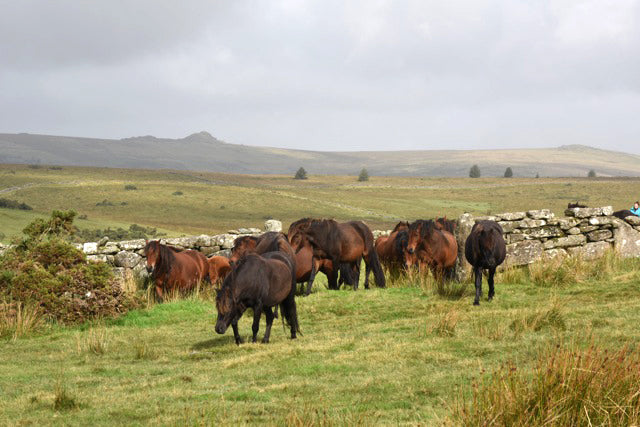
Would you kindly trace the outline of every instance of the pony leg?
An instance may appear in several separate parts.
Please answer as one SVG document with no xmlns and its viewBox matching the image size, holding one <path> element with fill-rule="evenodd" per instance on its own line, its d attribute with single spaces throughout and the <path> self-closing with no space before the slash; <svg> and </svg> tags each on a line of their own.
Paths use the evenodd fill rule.
<svg viewBox="0 0 640 427">
<path fill-rule="evenodd" d="M 252 329 L 253 334 L 252 338 L 252 342 L 257 342 L 257 336 L 259 329 L 259 323 L 261 316 L 262 312 L 262 308 L 261 304 L 259 304 L 253 307 L 254 315 Z"/>
<path fill-rule="evenodd" d="M 365 258 L 365 278 L 364 283 L 365 289 L 369 289 L 369 275 L 372 269 L 372 264 L 371 260 L 367 260 L 367 258 Z M 358 271 L 358 275 L 359 277 L 359 273 Z"/>
<path fill-rule="evenodd" d="M 307 296 L 311 293 L 311 289 L 313 281 L 314 281 L 317 270 L 316 267 L 316 260 L 312 258 L 312 265 L 310 275 L 308 282 L 307 287 L 305 294 Z"/>
<path fill-rule="evenodd" d="M 157 284 L 155 288 L 156 297 L 158 301 L 158 302 L 162 303 L 163 301 L 163 286 Z"/>
<path fill-rule="evenodd" d="M 271 329 L 274 317 L 273 314 L 271 307 L 266 307 L 265 310 L 266 323 L 266 327 L 265 334 L 263 338 L 262 343 L 268 343 L 269 341 Z M 277 310 L 277 305 L 276 308 Z"/>
<path fill-rule="evenodd" d="M 493 298 L 495 294 L 494 287 L 494 277 L 496 269 L 495 267 L 489 269 L 488 284 L 489 286 L 488 299 L 490 302 Z"/>
<path fill-rule="evenodd" d="M 476 267 L 474 268 L 475 278 L 475 288 L 476 292 L 475 296 L 474 305 L 479 305 L 479 301 L 482 293 L 482 268 L 480 267 Z"/>
<path fill-rule="evenodd" d="M 238 330 L 238 326 L 237 321 L 233 321 L 232 324 L 233 331 L 236 344 L 239 345 L 244 342 L 240 335 Z"/>
</svg>

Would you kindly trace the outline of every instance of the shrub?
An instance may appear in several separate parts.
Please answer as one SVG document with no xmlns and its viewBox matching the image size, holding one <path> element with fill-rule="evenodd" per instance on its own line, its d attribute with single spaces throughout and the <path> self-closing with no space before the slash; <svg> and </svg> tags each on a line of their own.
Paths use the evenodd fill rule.
<svg viewBox="0 0 640 427">
<path fill-rule="evenodd" d="M 85 229 L 77 231 L 73 237 L 74 241 L 79 242 L 96 241 L 106 236 L 113 241 L 135 239 L 146 239 L 159 237 L 167 235 L 164 233 L 158 232 L 156 228 L 150 227 L 146 227 L 135 224 L 133 224 L 127 229 L 120 227 L 116 229 L 110 229 L 112 228 L 89 230 Z"/>
<path fill-rule="evenodd" d="M 306 170 L 302 167 L 300 167 L 297 171 L 294 176 L 294 179 L 303 180 L 308 179 Z"/>
<path fill-rule="evenodd" d="M 0 198 L 0 208 L 5 208 L 21 210 L 32 210 L 32 207 L 28 205 L 25 203 L 21 203 L 17 201 L 4 198 Z"/>
<path fill-rule="evenodd" d="M 182 191 L 176 191 L 171 194 L 174 196 L 180 196 L 184 194 Z"/>
<path fill-rule="evenodd" d="M 124 189 L 128 191 L 138 190 L 137 189 L 137 187 L 135 185 L 131 184 L 128 184 L 124 186 Z"/>
<path fill-rule="evenodd" d="M 506 178 L 510 178 L 513 177 L 513 172 L 511 167 L 507 167 L 504 173 L 504 177 Z"/>
<path fill-rule="evenodd" d="M 489 420 L 495 426 L 528 425 L 638 425 L 640 421 L 640 394 L 638 388 L 640 381 L 640 351 L 626 347 L 614 353 L 591 346 L 587 350 L 555 346 L 541 353 L 531 373 L 521 371 L 514 363 L 508 363 L 493 373 L 474 383 L 470 399 L 461 394 L 452 410 L 455 425 L 487 425 Z"/>
<path fill-rule="evenodd" d="M 481 172 L 480 169 L 477 164 L 474 164 L 470 169 L 469 173 L 469 177 L 474 178 L 478 178 L 481 176 Z"/>
<path fill-rule="evenodd" d="M 358 177 L 358 181 L 362 182 L 370 180 L 369 179 L 369 175 L 367 170 L 365 169 L 367 168 L 363 168 L 360 173 Z"/>
<path fill-rule="evenodd" d="M 49 220 L 38 219 L 25 228 L 26 238 L 19 244 L 5 252 L 0 258 L 0 302 L 38 308 L 44 317 L 65 324 L 78 323 L 93 318 L 107 316 L 116 316 L 137 305 L 135 298 L 124 294 L 116 282 L 112 269 L 105 263 L 87 263 L 85 254 L 63 239 L 64 235 L 73 231 L 72 219 L 75 212 L 54 212 Z"/>
<path fill-rule="evenodd" d="M 99 202 L 96 203 L 96 206 L 114 206 L 114 204 L 110 201 L 107 199 L 103 199 L 103 201 Z"/>
<path fill-rule="evenodd" d="M 593 169 L 589 170 L 589 171 L 587 175 L 588 178 L 595 178 L 597 175 L 595 170 Z"/>
</svg>

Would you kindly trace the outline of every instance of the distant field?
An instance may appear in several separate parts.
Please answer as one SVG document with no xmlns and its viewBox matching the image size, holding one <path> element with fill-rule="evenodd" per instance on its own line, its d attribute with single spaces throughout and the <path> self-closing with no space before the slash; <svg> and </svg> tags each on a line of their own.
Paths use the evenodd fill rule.
<svg viewBox="0 0 640 427">
<path fill-rule="evenodd" d="M 51 168 L 45 166 L 34 168 L 22 165 L 0 165 L 0 196 L 29 204 L 34 211 L 0 210 L 0 230 L 7 241 L 37 215 L 46 215 L 53 209 L 73 209 L 88 219 L 76 221 L 80 228 L 128 227 L 132 223 L 155 227 L 171 235 L 223 232 L 232 228 L 252 226 L 261 228 L 267 218 L 281 219 L 285 224 L 305 216 L 364 220 L 374 228 L 388 228 L 401 219 L 429 218 L 438 215 L 455 217 L 464 212 L 483 214 L 548 207 L 560 215 L 568 202 L 579 200 L 589 205 L 613 205 L 615 209 L 628 208 L 633 201 L 640 198 L 640 178 L 539 178 L 481 178 L 371 177 L 369 182 L 358 183 L 354 176 L 310 176 L 308 180 L 300 181 L 281 175 L 242 175 L 161 170 L 141 170 L 75 167 Z M 137 190 L 127 191 L 124 187 L 128 184 L 135 185 Z M 95 205 L 106 200 L 107 206 Z"/>
</svg>

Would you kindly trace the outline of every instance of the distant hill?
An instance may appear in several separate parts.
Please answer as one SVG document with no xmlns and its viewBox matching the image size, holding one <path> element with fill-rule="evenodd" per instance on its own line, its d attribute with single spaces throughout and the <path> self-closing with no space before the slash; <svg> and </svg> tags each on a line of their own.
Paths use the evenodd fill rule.
<svg viewBox="0 0 640 427">
<path fill-rule="evenodd" d="M 153 136 L 132 137 L 119 140 L 27 134 L 0 134 L 0 163 L 11 163 L 140 168 L 160 168 L 238 173 L 273 174 L 293 174 L 301 165 L 311 174 L 356 174 L 365 166 L 371 175 L 410 175 L 458 177 L 467 176 L 470 166 L 478 163 L 483 176 L 502 176 L 507 166 L 512 167 L 515 176 L 581 176 L 585 176 L 590 169 L 596 170 L 599 176 L 640 176 L 640 156 L 577 145 L 540 149 L 460 150 L 325 152 L 259 147 L 225 143 L 206 132 L 199 132 L 180 139 L 157 138 Z"/>
</svg>

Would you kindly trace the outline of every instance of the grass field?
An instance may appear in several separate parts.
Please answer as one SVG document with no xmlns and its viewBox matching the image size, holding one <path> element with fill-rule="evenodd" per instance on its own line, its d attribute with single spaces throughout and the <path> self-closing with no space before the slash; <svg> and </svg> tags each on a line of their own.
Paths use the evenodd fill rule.
<svg viewBox="0 0 640 427">
<path fill-rule="evenodd" d="M 360 183 L 352 176 L 310 176 L 308 180 L 298 181 L 289 176 L 265 175 L 240 175 L 160 170 L 139 170 L 71 167 L 51 168 L 45 166 L 34 168 L 22 165 L 0 165 L 0 196 L 29 204 L 34 211 L 0 210 L 0 229 L 6 242 L 37 215 L 47 216 L 52 209 L 73 209 L 88 219 L 75 221 L 80 228 L 128 227 L 132 223 L 155 227 L 170 235 L 216 233 L 239 227 L 261 227 L 267 218 L 281 219 L 286 227 L 292 221 L 307 216 L 365 220 L 374 228 L 388 228 L 401 219 L 429 218 L 439 214 L 455 217 L 464 212 L 483 214 L 548 207 L 560 215 L 568 202 L 579 200 L 591 206 L 613 205 L 615 209 L 628 208 L 640 195 L 640 179 L 608 178 L 597 179 L 567 178 L 526 179 L 522 178 L 443 178 L 371 177 L 369 181 Z M 126 191 L 124 185 L 135 185 L 138 190 Z M 110 205 L 105 206 L 96 205 L 106 200 Z"/>
<path fill-rule="evenodd" d="M 320 283 L 311 296 L 297 298 L 302 335 L 293 342 L 278 323 L 272 332 L 271 343 L 235 345 L 230 329 L 224 336 L 214 334 L 215 309 L 209 297 L 194 297 L 134 311 L 121 318 L 73 328 L 53 327 L 41 334 L 0 343 L 0 423 L 5 424 L 109 425 L 113 424 L 230 425 L 261 423 L 281 425 L 406 424 L 439 425 L 449 421 L 458 397 L 471 395 L 471 382 L 510 361 L 525 373 L 542 350 L 561 343 L 582 347 L 592 344 L 617 350 L 627 343 L 635 347 L 640 341 L 640 261 L 604 261 L 583 271 L 586 265 L 568 267 L 573 273 L 551 286 L 548 280 L 560 270 L 549 268 L 528 273 L 511 269 L 497 276 L 497 298 L 489 304 L 484 298 L 479 307 L 473 307 L 470 293 L 460 298 L 444 298 L 435 294 L 429 282 L 419 284 L 412 280 L 399 280 L 389 289 L 327 291 Z M 245 314 L 239 325 L 243 337 L 250 338 L 250 315 Z"/>
</svg>

